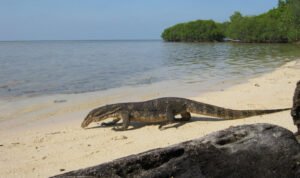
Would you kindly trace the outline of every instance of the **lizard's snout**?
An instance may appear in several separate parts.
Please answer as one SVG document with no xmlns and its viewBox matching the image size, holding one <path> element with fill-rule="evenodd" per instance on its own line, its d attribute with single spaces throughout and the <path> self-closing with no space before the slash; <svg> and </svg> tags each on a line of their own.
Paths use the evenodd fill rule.
<svg viewBox="0 0 300 178">
<path fill-rule="evenodd" d="M 81 125 L 82 128 L 86 128 L 92 121 L 92 118 L 89 114 L 84 120 Z"/>
</svg>

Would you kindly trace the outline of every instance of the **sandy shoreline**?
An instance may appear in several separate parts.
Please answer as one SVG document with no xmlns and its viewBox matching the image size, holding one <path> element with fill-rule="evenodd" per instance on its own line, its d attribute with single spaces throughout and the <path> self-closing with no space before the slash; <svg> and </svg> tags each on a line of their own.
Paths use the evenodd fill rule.
<svg viewBox="0 0 300 178">
<path fill-rule="evenodd" d="M 88 111 L 99 105 L 123 101 L 138 101 L 165 96 L 180 96 L 212 104 L 235 109 L 267 109 L 291 107 L 293 94 L 296 82 L 300 79 L 300 60 L 289 63 L 268 74 L 251 79 L 244 83 L 233 86 L 221 91 L 216 91 L 198 95 L 194 92 L 188 93 L 188 88 L 181 87 L 180 92 L 168 85 L 160 84 L 151 88 L 127 89 L 120 93 L 118 89 L 105 92 L 97 92 L 80 95 L 59 95 L 34 98 L 8 102 L 1 101 L 0 113 L 0 175 L 6 177 L 45 177 L 76 169 L 87 167 L 121 157 L 155 148 L 162 147 L 202 136 L 211 132 L 226 128 L 233 125 L 257 123 L 270 123 L 279 125 L 292 131 L 296 130 L 288 111 L 273 114 L 230 121 L 217 121 L 213 119 L 194 116 L 193 121 L 184 124 L 177 128 L 172 127 L 163 131 L 158 130 L 158 125 L 143 125 L 139 128 L 123 132 L 115 132 L 108 128 L 99 128 L 84 130 L 80 128 L 80 123 Z M 160 88 L 165 88 L 162 93 Z"/>
</svg>

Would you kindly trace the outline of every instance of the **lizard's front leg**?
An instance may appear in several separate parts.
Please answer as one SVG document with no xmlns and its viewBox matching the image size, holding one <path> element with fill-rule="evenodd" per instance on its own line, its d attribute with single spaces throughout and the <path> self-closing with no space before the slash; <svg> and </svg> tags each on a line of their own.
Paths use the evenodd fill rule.
<svg viewBox="0 0 300 178">
<path fill-rule="evenodd" d="M 113 121 L 109 122 L 105 122 L 101 123 L 101 126 L 112 126 L 116 124 L 116 123 L 122 119 L 119 118 L 114 119 Z"/>
<path fill-rule="evenodd" d="M 123 112 L 121 113 L 120 114 L 120 118 L 121 118 L 123 122 L 122 127 L 114 127 L 113 130 L 118 131 L 124 131 L 128 128 L 130 120 L 129 119 L 129 113 L 127 112 Z"/>
</svg>

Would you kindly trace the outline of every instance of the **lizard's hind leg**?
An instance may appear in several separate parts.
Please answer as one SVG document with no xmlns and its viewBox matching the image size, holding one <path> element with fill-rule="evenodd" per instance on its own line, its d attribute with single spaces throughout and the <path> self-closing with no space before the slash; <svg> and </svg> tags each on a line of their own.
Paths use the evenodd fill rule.
<svg viewBox="0 0 300 178">
<path fill-rule="evenodd" d="M 175 120 L 182 121 L 189 121 L 191 118 L 191 113 L 187 112 L 184 112 L 179 115 L 181 115 L 181 119 L 177 119 Z"/>
</svg>

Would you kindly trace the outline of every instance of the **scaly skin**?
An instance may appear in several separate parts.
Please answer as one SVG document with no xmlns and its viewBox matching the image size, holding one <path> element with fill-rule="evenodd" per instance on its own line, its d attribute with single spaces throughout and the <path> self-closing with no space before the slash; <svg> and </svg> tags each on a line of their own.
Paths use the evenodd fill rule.
<svg viewBox="0 0 300 178">
<path fill-rule="evenodd" d="M 161 123 L 159 128 L 166 124 L 171 123 L 179 119 L 175 119 L 175 115 L 181 115 L 182 118 L 180 120 L 188 121 L 191 117 L 191 113 L 199 114 L 204 115 L 216 117 L 228 120 L 237 119 L 259 115 L 289 110 L 290 108 L 283 109 L 263 110 L 236 110 L 228 109 L 212 105 L 191 100 L 183 98 L 165 97 L 166 98 L 161 98 L 140 102 L 120 103 L 108 105 L 97 108 L 93 110 L 88 114 L 80 126 L 85 129 L 90 123 L 94 122 L 98 122 L 104 120 L 108 118 L 114 118 L 113 122 L 102 123 L 103 126 L 114 125 L 120 120 L 123 120 L 123 125 L 119 128 L 114 129 L 117 130 L 125 130 L 129 127 L 129 122 L 133 121 L 151 123 Z"/>
</svg>

